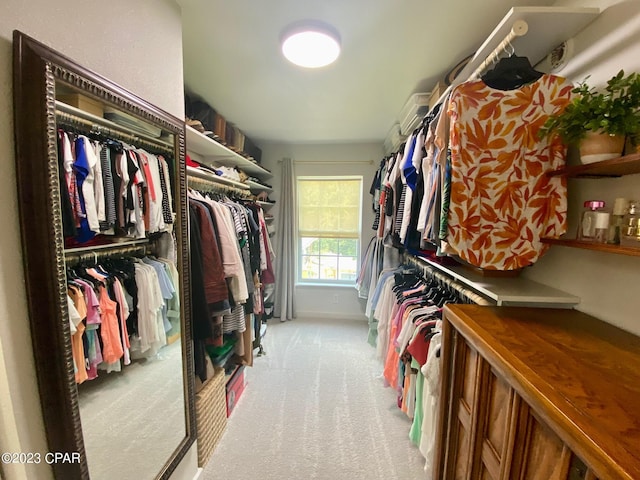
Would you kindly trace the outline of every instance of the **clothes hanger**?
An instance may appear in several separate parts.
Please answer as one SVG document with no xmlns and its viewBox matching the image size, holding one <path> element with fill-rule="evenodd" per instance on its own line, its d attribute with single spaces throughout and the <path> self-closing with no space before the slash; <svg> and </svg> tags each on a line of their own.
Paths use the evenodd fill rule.
<svg viewBox="0 0 640 480">
<path fill-rule="evenodd" d="M 514 47 L 509 42 L 507 50 L 509 55 L 498 60 L 494 68 L 484 74 L 481 78 L 484 83 L 493 88 L 501 90 L 512 90 L 537 80 L 544 74 L 534 69 L 527 57 L 520 56 L 516 55 Z"/>
</svg>

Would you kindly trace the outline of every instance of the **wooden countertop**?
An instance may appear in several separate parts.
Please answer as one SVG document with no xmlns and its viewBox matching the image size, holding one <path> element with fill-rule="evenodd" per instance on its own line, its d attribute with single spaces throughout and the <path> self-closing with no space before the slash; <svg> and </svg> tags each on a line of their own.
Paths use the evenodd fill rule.
<svg viewBox="0 0 640 480">
<path fill-rule="evenodd" d="M 515 390 L 576 454 L 589 464 L 600 479 L 640 479 L 640 338 L 586 314 L 574 310 L 507 307 L 485 307 L 474 305 L 446 305 L 445 317 Z"/>
</svg>

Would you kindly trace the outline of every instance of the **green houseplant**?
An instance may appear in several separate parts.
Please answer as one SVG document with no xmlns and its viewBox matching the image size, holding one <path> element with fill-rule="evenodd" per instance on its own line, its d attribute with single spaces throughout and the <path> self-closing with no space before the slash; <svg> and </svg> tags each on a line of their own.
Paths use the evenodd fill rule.
<svg viewBox="0 0 640 480">
<path fill-rule="evenodd" d="M 583 81 L 572 90 L 574 97 L 570 103 L 561 113 L 549 117 L 539 132 L 541 136 L 558 135 L 567 146 L 578 146 L 581 150 L 581 158 L 584 163 L 612 158 L 621 155 L 626 137 L 635 145 L 640 135 L 640 76 L 637 72 L 626 75 L 621 69 L 618 74 L 608 80 L 606 86 L 602 91 L 598 91 Z M 590 143 L 599 136 L 601 141 L 608 143 L 614 140 L 615 146 L 609 147 L 614 150 L 608 155 L 595 149 Z"/>
</svg>

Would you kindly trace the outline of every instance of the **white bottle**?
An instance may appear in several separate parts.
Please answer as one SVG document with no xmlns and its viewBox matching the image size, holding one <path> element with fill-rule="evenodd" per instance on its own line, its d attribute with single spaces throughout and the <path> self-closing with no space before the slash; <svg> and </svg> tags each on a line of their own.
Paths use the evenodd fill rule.
<svg viewBox="0 0 640 480">
<path fill-rule="evenodd" d="M 590 242 L 600 241 L 602 242 L 606 242 L 608 232 L 609 214 L 603 211 L 605 205 L 604 201 L 595 200 L 585 201 L 584 204 L 585 210 L 582 215 L 578 235 L 578 240 Z M 604 240 L 602 240 L 602 232 L 600 231 L 596 232 L 596 230 L 601 230 L 606 219 L 606 224 L 604 236 Z"/>
</svg>

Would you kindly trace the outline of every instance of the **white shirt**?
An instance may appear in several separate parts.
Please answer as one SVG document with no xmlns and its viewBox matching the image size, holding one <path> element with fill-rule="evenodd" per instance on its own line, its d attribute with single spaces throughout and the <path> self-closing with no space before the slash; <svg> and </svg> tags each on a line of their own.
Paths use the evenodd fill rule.
<svg viewBox="0 0 640 480">
<path fill-rule="evenodd" d="M 411 206 L 412 206 L 414 190 L 407 186 L 406 194 L 400 233 L 400 240 L 404 243 L 412 215 L 414 215 L 418 212 L 412 212 Z M 411 160 L 411 164 L 415 168 L 418 175 L 420 174 L 422 158 L 423 158 L 422 152 L 424 143 L 425 137 L 421 130 L 417 136 L 415 146 Z M 403 174 L 403 183 L 407 184 L 406 181 Z"/>
<path fill-rule="evenodd" d="M 96 162 L 94 168 L 94 198 L 96 206 L 97 216 L 99 222 L 106 222 L 104 187 L 100 154 L 103 147 L 99 142 L 93 142 L 92 144 L 96 158 Z"/>
<path fill-rule="evenodd" d="M 95 167 L 98 160 L 95 154 L 91 141 L 85 136 L 79 136 L 84 139 L 83 146 L 89 168 L 88 173 L 82 184 L 82 190 L 84 201 L 87 220 L 90 230 L 99 234 L 100 229 L 94 191 Z"/>
<path fill-rule="evenodd" d="M 154 233 L 165 230 L 165 224 L 162 209 L 162 200 L 163 196 L 160 179 L 158 161 L 157 157 L 141 149 L 137 149 L 137 153 L 147 158 L 151 178 L 147 180 L 147 186 L 149 190 L 149 232 Z M 153 190 L 155 198 L 151 197 L 151 185 L 153 185 Z"/>
</svg>

